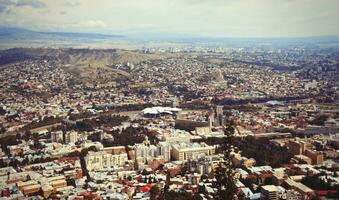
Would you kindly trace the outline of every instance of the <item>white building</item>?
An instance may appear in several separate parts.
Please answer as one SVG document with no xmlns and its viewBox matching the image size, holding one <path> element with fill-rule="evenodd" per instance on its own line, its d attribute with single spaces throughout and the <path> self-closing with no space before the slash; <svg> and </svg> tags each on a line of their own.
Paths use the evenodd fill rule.
<svg viewBox="0 0 339 200">
<path fill-rule="evenodd" d="M 66 144 L 73 143 L 77 142 L 78 140 L 78 133 L 75 131 L 69 131 L 71 132 L 67 132 L 65 135 L 65 140 L 64 140 Z"/>
<path fill-rule="evenodd" d="M 201 157 L 213 155 L 215 154 L 215 146 L 210 146 L 205 143 L 180 143 L 181 144 L 176 144 L 172 145 L 173 150 L 172 151 L 173 158 L 176 160 L 180 160 L 180 161 L 192 159 L 197 159 Z"/>
<path fill-rule="evenodd" d="M 169 143 L 165 142 L 160 142 L 159 144 L 155 145 L 151 145 L 149 141 L 148 140 L 147 135 L 146 138 L 144 142 L 140 144 L 135 144 L 134 148 L 135 150 L 136 161 L 140 164 L 143 164 L 151 162 L 153 159 L 157 158 L 164 159 L 165 163 L 166 162 L 170 161 L 171 156 L 170 151 L 171 153 L 171 147 Z"/>
<path fill-rule="evenodd" d="M 94 170 L 100 170 L 108 168 L 118 167 L 119 166 L 123 166 L 127 161 L 128 160 L 127 153 L 116 154 L 112 154 L 102 151 L 98 152 L 94 152 L 90 151 L 85 158 L 86 165 L 88 170 L 90 171 Z"/>
</svg>

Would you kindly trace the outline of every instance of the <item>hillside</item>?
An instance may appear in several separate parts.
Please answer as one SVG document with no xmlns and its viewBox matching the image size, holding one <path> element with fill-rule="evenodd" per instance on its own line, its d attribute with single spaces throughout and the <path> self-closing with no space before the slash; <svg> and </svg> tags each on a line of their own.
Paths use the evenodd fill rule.
<svg viewBox="0 0 339 200">
<path fill-rule="evenodd" d="M 146 54 L 135 51 L 122 50 L 110 49 L 106 50 L 90 49 L 62 49 L 40 48 L 14 48 L 16 49 L 11 49 L 0 51 L 0 66 L 6 64 L 28 60 L 53 60 L 60 64 L 63 68 L 72 73 L 85 80 L 98 79 L 96 75 L 100 75 L 100 79 L 104 81 L 110 78 L 125 77 L 129 77 L 128 73 L 121 70 L 114 69 L 109 66 L 116 64 L 124 64 L 128 63 L 137 64 L 144 61 L 161 59 L 166 57 L 169 55 L 159 54 Z"/>
</svg>

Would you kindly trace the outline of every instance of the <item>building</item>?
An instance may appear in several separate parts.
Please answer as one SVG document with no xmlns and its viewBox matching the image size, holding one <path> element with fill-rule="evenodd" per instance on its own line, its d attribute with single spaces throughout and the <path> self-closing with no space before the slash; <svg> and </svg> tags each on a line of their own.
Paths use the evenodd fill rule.
<svg viewBox="0 0 339 200">
<path fill-rule="evenodd" d="M 212 131 L 211 127 L 196 127 L 195 129 L 195 133 L 198 135 L 206 135 L 211 133 Z"/>
<path fill-rule="evenodd" d="M 290 160 L 293 162 L 302 164 L 306 164 L 311 165 L 312 163 L 311 157 L 310 159 L 308 156 L 302 155 L 296 155 Z"/>
<path fill-rule="evenodd" d="M 135 151 L 136 161 L 139 164 L 146 164 L 150 163 L 155 159 L 162 159 L 166 162 L 170 161 L 171 155 L 171 145 L 167 142 L 160 142 L 156 145 L 151 145 L 149 141 L 147 135 L 146 138 L 144 142 L 140 144 L 135 144 L 134 147 Z"/>
<path fill-rule="evenodd" d="M 189 143 L 191 139 L 191 134 L 188 132 L 182 130 L 176 129 L 175 130 L 170 132 L 171 133 L 165 133 L 160 137 L 160 141 L 161 140 L 168 143 L 186 142 Z"/>
<path fill-rule="evenodd" d="M 310 188 L 299 182 L 297 182 L 291 179 L 286 179 L 284 182 L 284 187 L 288 189 L 292 189 L 296 191 L 304 196 L 309 196 L 309 197 L 313 195 L 314 195 L 314 191 Z"/>
<path fill-rule="evenodd" d="M 260 199 L 263 200 L 279 200 L 279 195 L 280 197 L 279 193 L 280 191 L 277 186 L 271 185 L 266 185 L 261 187 L 261 195 Z"/>
<path fill-rule="evenodd" d="M 172 147 L 172 155 L 175 160 L 180 160 L 180 161 L 192 159 L 196 159 L 200 157 L 214 155 L 215 153 L 215 146 L 210 146 L 205 143 L 191 143 L 193 144 L 187 143 L 182 143 L 178 144 L 174 144 Z"/>
<path fill-rule="evenodd" d="M 67 132 L 65 135 L 65 140 L 64 140 L 66 144 L 73 143 L 77 142 L 78 140 L 78 133 L 75 131 L 69 131 L 71 132 Z"/>
<path fill-rule="evenodd" d="M 179 112 L 183 109 L 178 108 L 164 107 L 152 107 L 150 108 L 146 108 L 143 110 L 142 111 L 143 116 L 149 118 L 156 118 L 160 117 L 164 115 L 169 115 L 176 116 L 178 112 Z"/>
<path fill-rule="evenodd" d="M 86 165 L 88 170 L 91 171 L 101 170 L 107 168 L 111 168 L 115 167 L 122 166 L 126 163 L 128 159 L 126 151 L 125 153 L 115 154 L 111 154 L 104 151 L 96 152 L 94 152 L 90 151 L 85 158 Z"/>
<path fill-rule="evenodd" d="M 35 194 L 40 191 L 41 186 L 38 184 L 34 185 L 30 185 L 23 187 L 23 189 L 22 190 L 24 195 L 27 196 Z"/>
<path fill-rule="evenodd" d="M 290 140 L 288 144 L 289 151 L 294 155 L 299 155 L 303 154 L 306 148 L 306 143 L 302 141 L 300 141 Z"/>
<path fill-rule="evenodd" d="M 324 159 L 324 157 L 322 153 L 315 151 L 307 149 L 305 151 L 305 155 L 311 159 L 312 160 L 312 164 L 315 165 L 321 165 L 323 163 Z"/>
<path fill-rule="evenodd" d="M 64 138 L 63 137 L 63 132 L 61 131 L 55 131 L 57 132 L 52 132 L 51 134 L 51 138 L 52 142 L 63 143 Z"/>
<path fill-rule="evenodd" d="M 239 167 L 243 166 L 249 168 L 247 167 L 251 167 L 255 165 L 256 161 L 252 158 L 249 159 L 245 157 L 241 156 L 242 155 L 238 153 L 234 153 L 232 158 L 232 162 L 234 165 L 235 166 Z"/>
</svg>

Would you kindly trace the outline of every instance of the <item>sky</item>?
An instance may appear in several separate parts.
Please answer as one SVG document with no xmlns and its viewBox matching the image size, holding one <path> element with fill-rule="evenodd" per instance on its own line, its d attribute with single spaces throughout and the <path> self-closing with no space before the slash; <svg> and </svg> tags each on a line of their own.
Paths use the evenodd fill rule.
<svg viewBox="0 0 339 200">
<path fill-rule="evenodd" d="M 0 26 L 8 26 L 21 27 L 39 31 L 82 32 L 91 32 L 109 34 L 137 34 L 148 33 L 216 37 L 300 37 L 332 35 L 339 35 L 339 0 L 0 0 Z"/>
</svg>

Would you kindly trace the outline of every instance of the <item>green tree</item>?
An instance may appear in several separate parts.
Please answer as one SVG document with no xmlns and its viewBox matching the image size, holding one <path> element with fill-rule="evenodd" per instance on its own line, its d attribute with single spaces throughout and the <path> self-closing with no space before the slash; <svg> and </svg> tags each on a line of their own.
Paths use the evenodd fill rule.
<svg viewBox="0 0 339 200">
<path fill-rule="evenodd" d="M 86 157 L 88 153 L 88 149 L 82 149 L 80 153 L 80 160 L 81 168 L 83 172 L 83 173 L 86 177 L 87 178 L 86 181 L 90 181 L 91 179 L 90 175 L 88 171 L 86 163 L 85 158 Z"/>
<path fill-rule="evenodd" d="M 150 190 L 149 193 L 150 191 L 150 199 L 152 200 L 156 200 L 158 199 L 160 194 L 160 190 L 158 186 L 157 185 L 153 185 Z"/>
<path fill-rule="evenodd" d="M 34 146 L 36 149 L 39 145 L 39 134 L 37 132 L 33 133 L 33 135 Z"/>
<path fill-rule="evenodd" d="M 7 112 L 3 107 L 0 107 L 0 116 L 5 115 Z"/>
<path fill-rule="evenodd" d="M 221 147 L 224 155 L 223 157 L 223 161 L 221 161 L 216 169 L 215 175 L 216 181 L 216 186 L 218 190 L 214 197 L 217 200 L 233 200 L 236 193 L 235 176 L 235 171 L 231 161 L 231 152 L 233 151 L 234 129 L 232 126 L 227 126 L 229 127 L 224 128 L 225 140 L 226 141 Z"/>
</svg>

